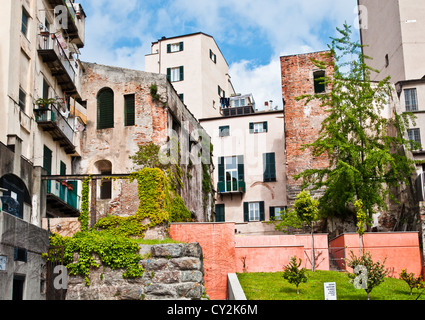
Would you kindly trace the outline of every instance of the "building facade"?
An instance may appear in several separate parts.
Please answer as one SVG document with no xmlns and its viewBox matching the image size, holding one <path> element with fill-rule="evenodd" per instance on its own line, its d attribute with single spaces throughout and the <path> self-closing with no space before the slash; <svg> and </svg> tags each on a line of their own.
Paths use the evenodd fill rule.
<svg viewBox="0 0 425 320">
<path fill-rule="evenodd" d="M 79 215 L 79 185 L 70 182 L 42 181 L 43 176 L 71 172 L 73 161 L 80 156 L 78 128 L 84 128 L 84 120 L 75 116 L 77 108 L 82 116 L 85 109 L 80 105 L 79 86 L 79 78 L 80 66 L 78 58 L 81 49 L 84 45 L 85 14 L 80 4 L 70 0 L 6 0 L 2 2 L 0 35 L 2 39 L 0 67 L 2 71 L 0 78 L 0 111 L 3 116 L 0 122 L 0 180 L 2 211 L 0 221 L 0 259 L 2 266 L 0 273 L 0 299 L 46 299 L 46 275 L 41 254 L 48 251 L 48 232 L 41 229 L 42 219 L 52 217 L 74 217 Z"/>
<path fill-rule="evenodd" d="M 363 45 L 363 53 L 372 59 L 366 62 L 380 73 L 372 73 L 371 79 L 379 81 L 387 77 L 391 77 L 390 81 L 395 84 L 401 107 L 401 112 L 412 112 L 416 117 L 415 123 L 411 123 L 407 133 L 409 139 L 417 143 L 416 149 L 413 153 L 415 160 L 419 160 L 417 168 L 418 174 L 425 172 L 425 154 L 424 150 L 425 140 L 425 62 L 423 58 L 425 51 L 425 7 L 425 2 L 404 0 L 398 1 L 358 0 L 360 7 L 359 15 L 361 40 Z M 392 36 L 381 36 L 387 34 Z"/>
<path fill-rule="evenodd" d="M 195 221 L 210 221 L 212 195 L 203 192 L 202 183 L 205 168 L 210 175 L 210 166 L 203 167 L 201 161 L 197 163 L 193 157 L 197 156 L 196 148 L 199 144 L 199 136 L 210 139 L 199 123 L 183 104 L 174 88 L 164 75 L 89 63 L 83 63 L 84 70 L 82 80 L 82 96 L 87 106 L 87 127 L 83 134 L 81 142 L 81 157 L 74 167 L 76 173 L 82 175 L 96 174 L 111 175 L 121 175 L 128 174 L 137 170 L 130 156 L 134 156 L 139 149 L 139 145 L 153 143 L 167 148 L 175 136 L 180 144 L 176 149 L 180 149 L 179 164 L 182 170 L 182 186 L 180 193 Z M 98 218 L 108 215 L 130 216 L 136 213 L 139 203 L 136 181 L 130 184 L 125 180 L 98 181 L 96 200 Z M 189 154 L 190 144 L 194 155 Z M 189 165 L 189 159 L 193 159 L 191 167 Z"/>
<path fill-rule="evenodd" d="M 217 191 L 214 222 L 236 222 L 236 233 L 249 234 L 271 234 L 275 233 L 273 225 L 264 223 L 274 218 L 279 219 L 281 211 L 287 207 L 284 143 L 284 123 L 282 110 L 270 110 L 267 106 L 266 111 L 255 112 L 255 104 L 252 95 L 241 95 L 230 98 L 229 101 L 223 101 L 222 116 L 218 117 L 202 119 L 200 121 L 206 131 L 210 133 L 214 147 L 214 185 Z"/>
<path fill-rule="evenodd" d="M 163 37 L 152 44 L 152 53 L 145 56 L 145 71 L 155 73 L 166 75 L 176 90 L 181 99 L 197 119 L 220 116 L 220 99 L 224 97 L 229 97 L 235 94 L 229 73 L 229 66 L 216 42 L 213 37 L 203 33 L 197 33 L 182 36 L 167 38 Z"/>
</svg>

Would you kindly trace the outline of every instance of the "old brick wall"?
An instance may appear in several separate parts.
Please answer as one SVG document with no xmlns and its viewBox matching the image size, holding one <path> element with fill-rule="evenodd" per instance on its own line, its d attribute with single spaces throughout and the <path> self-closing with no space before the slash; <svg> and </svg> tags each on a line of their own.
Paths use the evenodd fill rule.
<svg viewBox="0 0 425 320">
<path fill-rule="evenodd" d="M 98 162 L 107 161 L 112 165 L 112 174 L 126 174 L 135 170 L 132 160 L 128 158 L 136 153 L 139 145 L 152 142 L 161 146 L 167 143 L 169 136 L 169 130 L 174 129 L 179 136 L 179 144 L 186 147 L 185 132 L 182 128 L 187 128 L 190 132 L 203 128 L 178 97 L 177 93 L 164 75 L 156 74 L 89 63 L 83 63 L 84 69 L 82 80 L 82 99 L 87 103 L 87 129 L 82 133 L 81 146 L 81 158 L 74 165 L 74 174 L 99 174 Z M 97 200 L 98 217 L 109 215 L 129 216 L 136 212 L 139 202 L 137 192 L 137 183 L 129 184 L 124 180 L 112 181 L 112 198 L 104 200 L 99 199 L 101 183 L 98 183 Z M 185 164 L 181 165 L 183 172 L 182 177 L 184 188 L 181 192 L 182 197 L 186 205 L 198 221 L 206 221 L 211 214 L 211 205 L 204 202 L 205 197 L 202 190 L 202 166 L 193 166 L 189 175 Z M 97 130 L 97 95 L 102 88 L 111 88 L 114 93 L 114 128 Z M 135 126 L 125 126 L 124 95 L 135 94 Z M 157 84 L 159 100 L 153 100 L 151 93 L 152 84 Z M 180 148 L 181 152 L 188 152 L 187 148 Z"/>
<path fill-rule="evenodd" d="M 121 276 L 125 270 L 112 270 L 108 267 L 103 267 L 98 259 L 100 267 L 90 271 L 90 286 L 86 286 L 84 278 L 80 276 L 70 276 L 66 299 L 71 300 L 159 300 L 163 299 L 182 300 L 197 300 L 206 299 L 204 284 L 203 253 L 201 246 L 197 243 L 184 244 L 141 245 L 140 254 L 146 256 L 140 263 L 145 270 L 143 277 L 136 279 L 125 279 Z"/>
<path fill-rule="evenodd" d="M 324 108 L 320 106 L 320 101 L 312 101 L 307 104 L 304 100 L 296 101 L 296 97 L 307 94 L 314 94 L 314 79 L 313 72 L 319 70 L 310 59 L 322 60 L 323 61 L 330 59 L 323 56 L 324 52 L 317 52 L 315 53 L 286 56 L 281 57 L 282 88 L 282 92 L 285 103 L 285 127 L 287 170 L 287 179 L 288 205 L 292 204 L 300 190 L 301 181 L 297 181 L 292 177 L 308 169 L 324 168 L 328 165 L 328 161 L 326 157 L 314 158 L 310 149 L 301 150 L 302 146 L 313 142 L 317 139 L 321 128 L 322 121 L 327 117 Z M 333 70 L 329 67 L 325 74 L 330 75 Z"/>
</svg>

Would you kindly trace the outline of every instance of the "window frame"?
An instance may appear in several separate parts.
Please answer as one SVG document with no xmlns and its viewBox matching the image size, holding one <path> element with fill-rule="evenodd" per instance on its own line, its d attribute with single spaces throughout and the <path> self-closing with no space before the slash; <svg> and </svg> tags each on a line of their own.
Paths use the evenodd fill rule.
<svg viewBox="0 0 425 320">
<path fill-rule="evenodd" d="M 124 95 L 124 126 L 126 127 L 135 126 L 135 94 L 128 94 Z M 131 102 L 131 105 L 128 104 Z M 131 110 L 128 109 L 131 108 Z"/>
<path fill-rule="evenodd" d="M 219 129 L 219 137 L 225 137 L 230 136 L 230 126 L 228 125 L 224 126 L 220 126 Z"/>
<path fill-rule="evenodd" d="M 27 99 L 27 95 L 25 91 L 20 87 L 19 90 L 18 104 L 21 109 L 25 114 L 26 111 Z M 23 97 L 23 101 L 22 99 Z"/>
<path fill-rule="evenodd" d="M 270 152 L 268 153 L 264 153 L 263 156 L 263 182 L 275 182 L 277 181 L 276 168 L 276 153 L 274 152 Z M 273 159 L 273 161 L 270 160 Z"/>
<path fill-rule="evenodd" d="M 414 128 L 406 130 L 408 131 L 408 137 L 411 142 L 413 142 L 412 144 L 412 149 L 415 150 L 422 150 L 422 144 L 421 137 L 420 128 Z M 414 144 L 413 143 L 416 143 L 420 145 L 419 149 L 414 148 Z"/>
<path fill-rule="evenodd" d="M 418 111 L 418 106 L 417 89 L 415 88 L 406 88 L 408 89 L 404 89 L 405 105 L 406 112 L 411 112 Z"/>
<path fill-rule="evenodd" d="M 115 110 L 115 102 L 114 104 L 115 95 L 114 91 L 110 88 L 109 87 L 105 87 L 100 90 L 99 91 L 96 98 L 97 106 L 97 122 L 96 126 L 97 130 L 111 129 L 115 127 L 115 118 L 114 114 Z M 107 107 L 111 107 L 110 113 L 111 119 L 109 119 L 109 118 L 105 120 L 105 115 L 102 114 L 103 109 L 101 105 L 104 102 L 100 100 L 101 94 L 104 94 L 108 92 L 112 94 L 111 101 L 112 105 Z"/>
<path fill-rule="evenodd" d="M 213 61 L 216 65 L 217 63 L 217 58 L 216 54 L 211 50 L 213 49 L 210 49 L 210 57 L 211 61 Z"/>
<path fill-rule="evenodd" d="M 27 10 L 23 7 L 22 8 L 21 26 L 21 32 L 28 40 L 29 29 L 30 25 L 30 21 L 31 17 Z M 24 22 L 24 17 L 27 20 L 25 21 Z"/>
<path fill-rule="evenodd" d="M 181 66 L 177 67 L 167 68 L 167 77 L 171 83 L 184 81 L 184 66 Z M 179 75 L 178 76 L 178 77 L 175 76 Z"/>
<path fill-rule="evenodd" d="M 182 42 L 179 42 L 167 44 L 167 53 L 175 53 L 184 51 L 184 42 L 180 41 Z"/>
<path fill-rule="evenodd" d="M 249 129 L 251 134 L 267 133 L 268 131 L 268 121 L 265 121 L 261 122 L 253 122 L 249 124 Z M 261 130 L 260 128 L 261 126 Z"/>
<path fill-rule="evenodd" d="M 324 70 L 316 70 L 314 71 L 313 72 L 313 78 L 314 94 L 322 94 L 326 93 L 326 83 L 324 83 L 326 80 L 326 71 Z M 319 88 L 323 88 L 323 90 L 318 90 Z"/>
</svg>

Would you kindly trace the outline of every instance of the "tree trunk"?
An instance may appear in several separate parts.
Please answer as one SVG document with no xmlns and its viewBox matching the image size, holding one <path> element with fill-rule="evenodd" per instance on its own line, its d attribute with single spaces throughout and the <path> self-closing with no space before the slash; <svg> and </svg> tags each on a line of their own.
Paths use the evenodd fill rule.
<svg viewBox="0 0 425 320">
<path fill-rule="evenodd" d="M 314 243 L 314 226 L 312 222 L 311 229 L 312 245 L 312 271 L 315 272 L 315 267 L 316 263 Z"/>
</svg>

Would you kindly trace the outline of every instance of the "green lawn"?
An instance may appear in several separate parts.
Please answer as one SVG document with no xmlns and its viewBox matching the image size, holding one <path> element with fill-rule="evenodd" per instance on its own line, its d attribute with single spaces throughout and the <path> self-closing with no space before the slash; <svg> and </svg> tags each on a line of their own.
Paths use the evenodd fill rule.
<svg viewBox="0 0 425 320">
<path fill-rule="evenodd" d="M 367 300 L 367 295 L 364 289 L 359 290 L 355 289 L 353 284 L 349 283 L 349 279 L 347 273 L 343 273 L 332 271 L 317 271 L 315 272 L 307 271 L 308 279 L 307 283 L 300 284 L 300 294 L 296 295 L 296 287 L 283 279 L 282 272 L 272 273 L 248 273 L 238 274 L 239 280 L 248 300 L 324 300 L 324 288 L 323 283 L 328 282 L 335 282 L 337 291 L 337 300 Z M 370 300 L 414 300 L 418 297 L 419 293 L 416 289 L 412 290 L 414 295 L 410 296 L 410 287 L 403 281 L 398 279 L 386 278 L 384 282 L 379 286 L 374 288 L 370 295 Z M 425 294 L 418 299 L 425 300 Z"/>
</svg>

